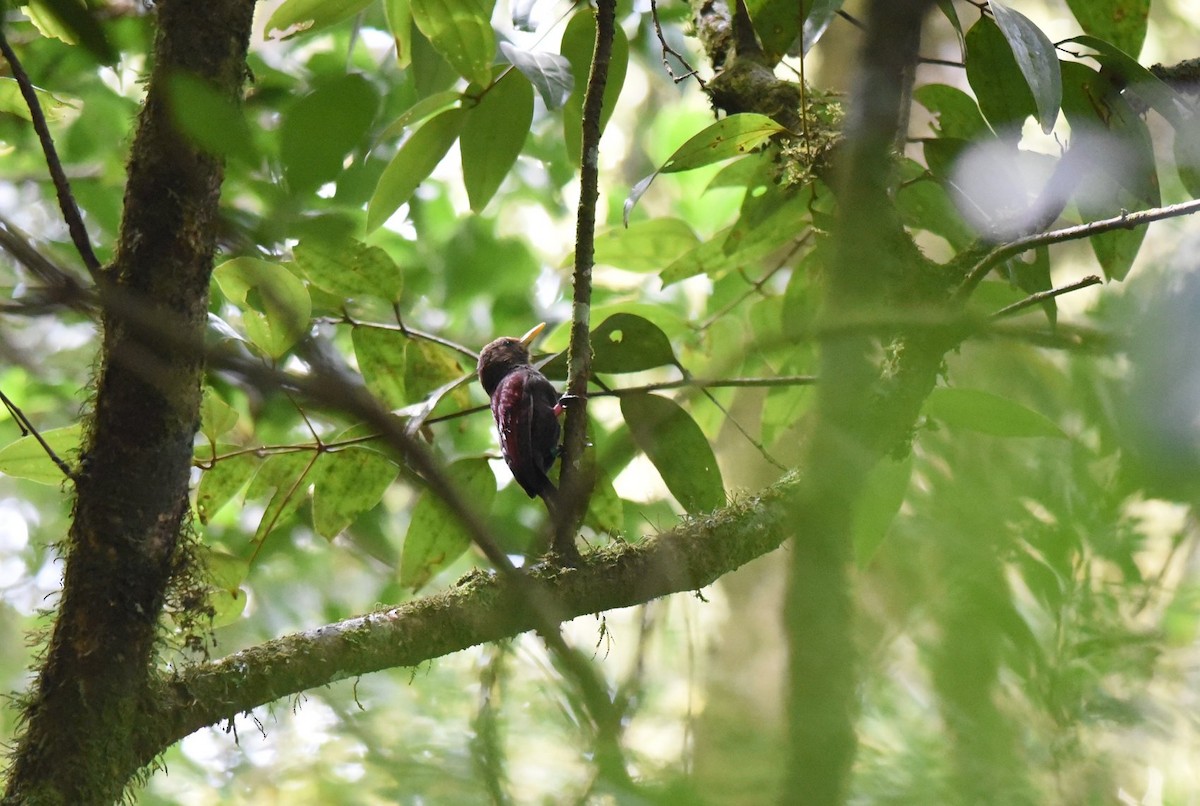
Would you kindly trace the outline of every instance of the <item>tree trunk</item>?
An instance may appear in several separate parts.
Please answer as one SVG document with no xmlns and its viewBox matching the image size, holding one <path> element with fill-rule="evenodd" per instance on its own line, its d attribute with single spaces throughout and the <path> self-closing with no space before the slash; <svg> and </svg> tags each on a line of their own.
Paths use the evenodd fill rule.
<svg viewBox="0 0 1200 806">
<path fill-rule="evenodd" d="M 160 0 L 153 67 L 129 162 L 124 214 L 114 263 L 104 271 L 102 295 L 106 305 L 96 394 L 79 465 L 72 525 L 68 539 L 62 597 L 39 677 L 24 708 L 26 723 L 13 754 L 5 802 L 91 804 L 118 801 L 132 777 L 154 757 L 139 737 L 155 661 L 160 615 L 169 586 L 180 565 L 180 532 L 188 528 L 188 485 L 204 370 L 201 352 L 223 169 L 219 160 L 198 150 L 174 128 L 169 90 L 171 77 L 185 73 L 201 78 L 234 104 L 239 99 L 254 4 L 251 0 Z"/>
</svg>

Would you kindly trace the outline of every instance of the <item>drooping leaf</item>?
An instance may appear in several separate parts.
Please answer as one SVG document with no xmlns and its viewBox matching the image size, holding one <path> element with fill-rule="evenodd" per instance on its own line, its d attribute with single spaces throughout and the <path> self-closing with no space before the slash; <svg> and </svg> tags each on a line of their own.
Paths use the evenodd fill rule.
<svg viewBox="0 0 1200 806">
<path fill-rule="evenodd" d="M 484 0 L 409 0 L 413 21 L 435 49 L 467 80 L 482 86 L 490 83 L 491 67 L 496 52 L 496 42 L 490 19 L 493 4 Z"/>
<path fill-rule="evenodd" d="M 274 11 L 264 27 L 265 38 L 289 38 L 300 33 L 316 31 L 337 23 L 361 11 L 373 2 L 373 0 L 285 0 Z"/>
<path fill-rule="evenodd" d="M 1022 74 L 1010 47 L 996 23 L 988 17 L 981 17 L 968 31 L 965 38 L 967 50 L 966 69 L 967 78 L 984 116 L 996 131 L 1003 134 L 1018 134 L 1025 117 L 1037 115 L 1037 108 L 1032 94 Z"/>
<path fill-rule="evenodd" d="M 280 144 L 281 156 L 288 179 L 294 189 L 301 192 L 314 189 L 323 183 L 334 179 L 341 172 L 346 155 L 358 144 L 374 117 L 379 103 L 378 93 L 366 79 L 356 74 L 346 74 L 324 84 L 298 101 L 285 112 L 280 128 Z"/>
<path fill-rule="evenodd" d="M 13 477 L 50 485 L 61 485 L 67 477 L 34 436 L 30 434 L 21 437 L 0 449 L 0 473 Z M 80 447 L 82 424 L 73 425 L 42 431 L 38 433 L 59 459 L 71 466 L 74 462 L 73 453 Z"/>
<path fill-rule="evenodd" d="M 551 110 L 558 109 L 566 103 L 574 88 L 575 82 L 570 63 L 564 56 L 543 51 L 533 51 L 523 50 L 507 42 L 500 42 L 500 49 L 503 54 L 529 81 L 541 96 L 547 108 Z"/>
<path fill-rule="evenodd" d="M 962 24 L 954 5 L 953 0 L 937 0 L 937 4 L 941 12 L 951 24 L 957 35 L 961 54 L 965 62 L 966 56 L 966 46 Z"/>
<path fill-rule="evenodd" d="M 620 397 L 622 414 L 637 445 L 652 462 L 670 491 L 688 513 L 698 515 L 722 506 L 726 503 L 723 481 L 711 447 L 698 425 L 678 404 L 668 398 L 653 394 L 637 393 Z"/>
<path fill-rule="evenodd" d="M 405 380 L 406 368 L 406 349 L 409 340 L 402 334 L 396 331 L 370 327 L 354 327 L 351 332 L 357 362 L 368 389 L 390 408 L 395 409 L 408 403 Z"/>
<path fill-rule="evenodd" d="M 409 200 L 416 189 L 436 167 L 458 137 L 466 118 L 466 111 L 460 108 L 453 108 L 442 112 L 427 122 L 406 141 L 384 170 L 368 206 L 367 232 L 377 230 L 398 209 Z"/>
<path fill-rule="evenodd" d="M 786 54 L 800 34 L 802 24 L 803 4 L 789 0 L 747 0 L 746 7 L 768 63 L 775 64 Z"/>
<path fill-rule="evenodd" d="M 801 55 L 806 56 L 823 35 L 844 4 L 844 0 L 813 0 L 805 5 L 807 12 L 802 28 L 802 40 Z"/>
<path fill-rule="evenodd" d="M 1086 33 L 1105 41 L 1136 58 L 1145 40 L 1151 3 L 1150 0 L 1067 0 L 1068 7 Z"/>
<path fill-rule="evenodd" d="M 1053 128 L 1060 108 L 1062 91 L 1059 64 L 1054 46 L 1044 32 L 1025 16 L 995 0 L 988 0 L 996 22 L 1009 45 L 1017 63 L 1032 93 L 1037 111 L 1037 118 L 1044 132 L 1049 133 Z"/>
<path fill-rule="evenodd" d="M 1119 78 L 1125 91 L 1139 97 L 1170 122 L 1175 129 L 1187 128 L 1191 122 L 1188 103 L 1184 100 L 1168 85 L 1126 53 L 1108 42 L 1091 35 L 1082 35 L 1065 40 L 1063 44 L 1081 45 L 1095 51 L 1091 56 L 1107 71 Z"/>
<path fill-rule="evenodd" d="M 322 290 L 341 298 L 377 297 L 393 302 L 400 299 L 403 276 L 398 265 L 382 248 L 365 244 L 352 238 L 327 240 L 319 237 L 303 238 L 293 251 L 296 264 L 309 282 Z"/>
<path fill-rule="evenodd" d="M 307 331 L 311 313 L 311 300 L 303 282 L 281 265 L 254 258 L 240 257 L 224 263 L 214 269 L 213 276 L 224 295 L 240 309 L 247 337 L 268 355 L 274 358 L 282 357 Z"/>
<path fill-rule="evenodd" d="M 331 540 L 353 523 L 358 517 L 378 504 L 384 493 L 398 475 L 399 467 L 382 454 L 369 448 L 352 447 L 323 453 L 310 476 L 313 486 L 313 524 L 317 533 Z"/>
<path fill-rule="evenodd" d="M 923 410 L 925 415 L 940 421 L 953 428 L 960 428 L 1000 437 L 1043 437 L 1066 438 L 1061 429 L 1045 416 L 1013 400 L 980 390 L 951 388 L 935 388 L 926 401 Z"/>
<path fill-rule="evenodd" d="M 471 545 L 471 538 L 456 515 L 432 492 L 424 491 L 414 505 L 401 556 L 400 585 L 416 590 L 424 586 L 433 575 L 456 560 Z M 449 467 L 446 472 L 456 484 L 464 499 L 471 502 L 479 514 L 485 516 L 490 509 L 496 492 L 495 477 L 486 459 L 473 458 L 460 460 Z"/>
<path fill-rule="evenodd" d="M 581 127 L 583 100 L 592 60 L 596 33 L 595 10 L 589 6 L 584 6 L 571 18 L 563 34 L 560 51 L 570 64 L 571 72 L 577 79 L 563 109 L 564 138 L 569 160 L 576 166 L 580 165 L 581 155 L 582 131 Z M 602 133 L 614 110 L 625 79 L 629 58 L 629 44 L 621 26 L 616 26 L 600 118 L 600 128 Z"/>
<path fill-rule="evenodd" d="M 511 71 L 486 90 L 478 104 L 467 111 L 467 116 L 460 138 L 461 164 L 471 209 L 475 212 L 481 212 L 497 191 L 523 149 L 532 122 L 534 109 L 533 88 L 520 71 Z"/>
</svg>

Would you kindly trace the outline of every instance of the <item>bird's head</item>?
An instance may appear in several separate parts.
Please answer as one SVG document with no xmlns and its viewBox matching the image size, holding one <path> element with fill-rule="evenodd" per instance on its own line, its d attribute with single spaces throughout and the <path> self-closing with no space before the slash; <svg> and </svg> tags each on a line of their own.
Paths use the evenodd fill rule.
<svg viewBox="0 0 1200 806">
<path fill-rule="evenodd" d="M 545 323 L 540 323 L 520 338 L 504 337 L 494 340 L 482 349 L 478 360 L 477 372 L 481 385 L 490 397 L 507 374 L 517 367 L 530 365 L 529 346 L 545 327 Z"/>
</svg>

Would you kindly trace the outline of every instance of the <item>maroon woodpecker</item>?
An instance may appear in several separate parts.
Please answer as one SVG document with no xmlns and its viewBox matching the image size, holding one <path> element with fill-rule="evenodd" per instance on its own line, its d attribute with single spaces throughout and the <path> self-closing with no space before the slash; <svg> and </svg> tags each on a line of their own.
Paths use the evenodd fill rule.
<svg viewBox="0 0 1200 806">
<path fill-rule="evenodd" d="M 557 417 L 562 411 L 561 398 L 549 380 L 530 363 L 529 346 L 546 326 L 542 322 L 520 338 L 504 337 L 491 342 L 480 353 L 477 370 L 481 385 L 490 398 L 492 412 L 497 425 L 502 454 L 516 480 L 531 498 L 541 496 L 552 509 L 556 488 L 547 475 L 559 453 L 560 426 Z"/>
</svg>

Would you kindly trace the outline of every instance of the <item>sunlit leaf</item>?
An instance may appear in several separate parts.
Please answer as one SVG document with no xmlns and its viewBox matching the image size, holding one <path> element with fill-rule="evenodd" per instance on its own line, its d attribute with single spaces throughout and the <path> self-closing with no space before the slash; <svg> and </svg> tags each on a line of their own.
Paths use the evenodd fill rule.
<svg viewBox="0 0 1200 806">
<path fill-rule="evenodd" d="M 377 297 L 393 302 L 399 300 L 403 276 L 398 265 L 382 248 L 368 245 L 354 239 L 342 241 L 329 241 L 319 238 L 305 238 L 292 250 L 296 263 L 305 276 L 312 284 L 329 293 L 342 298 Z"/>
<path fill-rule="evenodd" d="M 0 449 L 0 473 L 13 477 L 50 485 L 60 485 L 67 480 L 62 470 L 51 458 L 37 438 L 31 434 L 19 438 Z M 38 432 L 41 437 L 59 459 L 70 465 L 74 464 L 74 452 L 79 448 L 83 425 L 77 424 Z"/>
<path fill-rule="evenodd" d="M 32 117 L 25 100 L 15 79 L 7 77 L 0 77 L 0 113 L 10 113 L 30 122 Z M 44 115 L 49 122 L 61 121 L 69 111 L 77 109 L 79 105 L 78 100 L 70 100 L 59 94 L 35 87 L 34 91 Z"/>
<path fill-rule="evenodd" d="M 384 5 L 385 16 L 396 47 L 396 66 L 400 69 L 404 69 L 410 66 L 412 61 L 412 17 L 410 0 L 385 0 Z"/>
<path fill-rule="evenodd" d="M 457 104 L 463 97 L 462 93 L 452 90 L 446 90 L 423 98 L 401 114 L 382 132 L 381 139 L 385 140 L 400 136 L 407 128 Z"/>
<path fill-rule="evenodd" d="M 311 311 L 311 301 L 303 282 L 282 266 L 258 259 L 242 257 L 227 261 L 214 269 L 213 276 L 224 295 L 240 308 L 246 333 L 249 339 L 271 357 L 278 358 L 288 351 L 308 330 Z"/>
<path fill-rule="evenodd" d="M 471 545 L 471 538 L 458 517 L 432 492 L 424 491 L 414 505 L 402 552 L 400 574 L 401 585 L 415 589 L 423 587 L 434 574 L 456 560 Z M 496 493 L 495 477 L 486 459 L 473 458 L 457 461 L 447 469 L 447 473 L 456 484 L 464 499 L 471 502 L 479 514 L 486 517 Z"/>
<path fill-rule="evenodd" d="M 119 54 L 107 37 L 104 30 L 83 0 L 33 0 L 23 9 L 30 19 L 43 35 L 53 37 L 72 45 L 81 44 L 100 64 L 111 65 L 118 61 Z"/>
<path fill-rule="evenodd" d="M 284 0 L 274 11 L 264 27 L 265 38 L 286 38 L 302 32 L 316 31 L 334 24 L 359 12 L 371 4 L 375 0 Z"/>
<path fill-rule="evenodd" d="M 477 105 L 469 109 L 460 138 L 460 149 L 463 174 L 471 209 L 476 212 L 481 212 L 494 195 L 511 169 L 522 150 L 529 132 L 534 110 L 533 89 L 528 80 L 518 71 L 512 71 L 487 89 Z"/>
<path fill-rule="evenodd" d="M 490 81 L 492 63 L 495 56 L 496 42 L 490 19 L 492 4 L 483 0 L 409 0 L 413 21 L 432 45 L 463 77 L 476 84 L 485 85 Z"/>
<path fill-rule="evenodd" d="M 951 388 L 935 388 L 927 399 L 924 408 L 924 414 L 953 428 L 961 428 L 1000 437 L 1046 437 L 1065 438 L 1065 434 L 1056 424 L 1045 416 L 1013 400 L 980 390 Z"/>
<path fill-rule="evenodd" d="M 961 89 L 943 84 L 925 84 L 913 89 L 913 97 L 936 117 L 938 135 L 944 137 L 971 140 L 992 134 L 979 108 L 977 101 Z"/>
<path fill-rule="evenodd" d="M 658 367 L 676 365 L 677 361 L 668 338 L 658 326 L 643 317 L 630 313 L 617 313 L 608 317 L 598 326 L 592 330 L 590 338 L 593 352 L 592 369 L 594 373 L 613 374 L 637 372 Z M 560 354 L 542 367 L 542 372 L 552 379 L 566 378 L 567 361 L 565 352 Z"/>
<path fill-rule="evenodd" d="M 442 112 L 427 122 L 405 142 L 384 171 L 368 206 L 367 231 L 373 231 L 387 221 L 393 213 L 409 200 L 416 189 L 436 167 L 458 137 L 466 117 L 465 109 L 453 108 Z"/>
<path fill-rule="evenodd" d="M 692 228 L 683 220 L 675 218 L 656 218 L 635 222 L 628 227 L 613 227 L 595 237 L 594 263 L 635 271 L 649 272 L 660 270 L 697 245 L 700 241 Z"/>
<path fill-rule="evenodd" d="M 769 117 L 755 113 L 744 113 L 728 116 L 707 127 L 680 146 L 656 171 L 635 184 L 625 202 L 624 209 L 624 218 L 627 225 L 630 212 L 658 174 L 690 170 L 751 152 L 784 128 Z"/>
<path fill-rule="evenodd" d="M 246 493 L 246 502 L 269 498 L 253 538 L 254 543 L 261 543 L 272 532 L 281 526 L 306 500 L 311 481 L 309 475 L 315 465 L 318 455 L 314 450 L 290 453 L 274 454 L 263 460 Z"/>
<path fill-rule="evenodd" d="M 399 467 L 382 454 L 369 448 L 352 447 L 324 453 L 314 468 L 311 478 L 313 486 L 313 524 L 317 533 L 331 540 L 353 523 L 358 517 L 378 504 L 384 493 L 398 475 Z"/>
<path fill-rule="evenodd" d="M 652 462 L 670 491 L 688 513 L 698 515 L 722 506 L 726 503 L 723 481 L 711 447 L 696 422 L 674 401 L 658 395 L 639 393 L 621 396 L 621 412 L 637 445 Z"/>
</svg>

